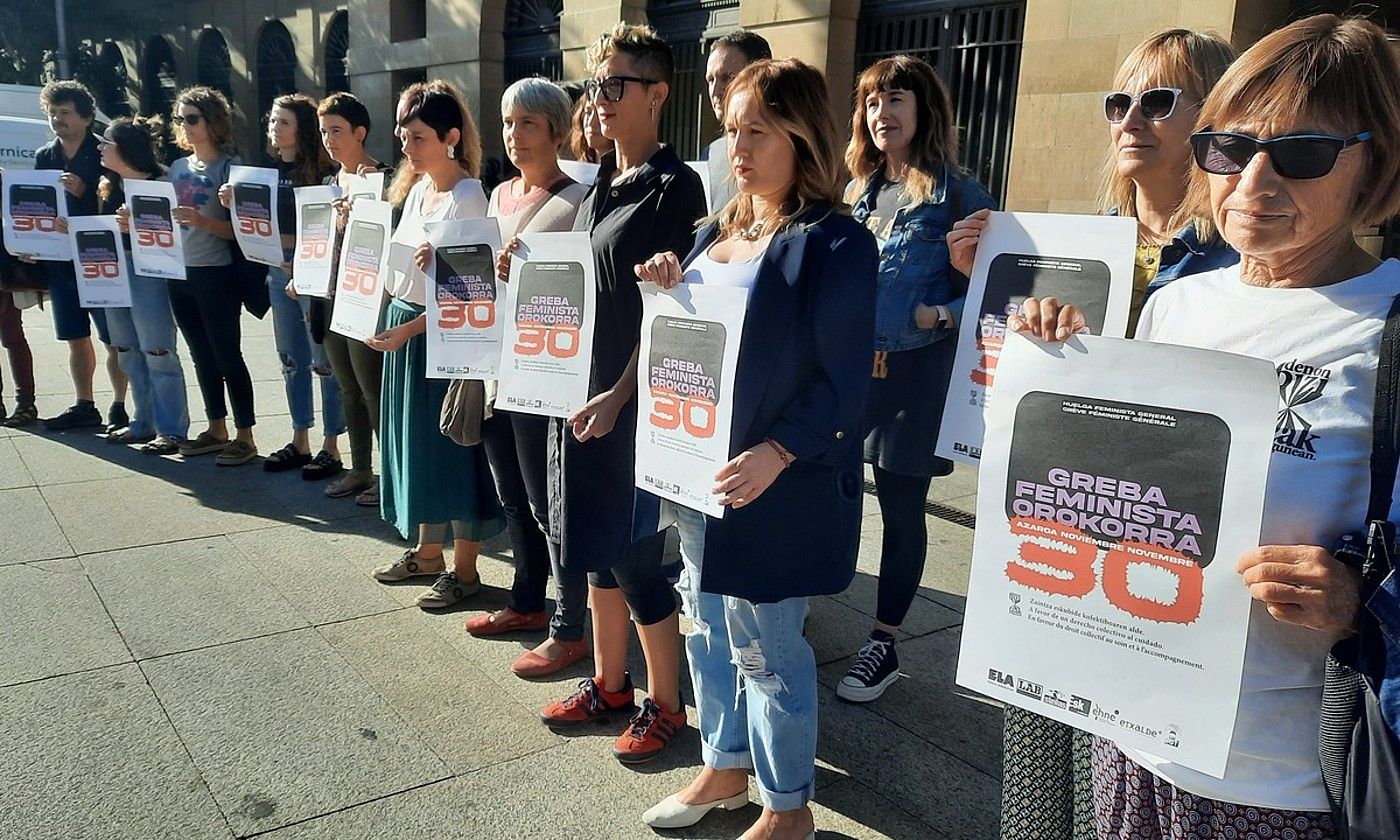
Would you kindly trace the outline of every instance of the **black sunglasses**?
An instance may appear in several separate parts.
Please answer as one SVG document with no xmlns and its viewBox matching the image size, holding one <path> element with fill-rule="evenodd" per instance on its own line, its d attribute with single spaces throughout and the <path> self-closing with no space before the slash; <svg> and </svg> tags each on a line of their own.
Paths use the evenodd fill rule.
<svg viewBox="0 0 1400 840">
<path fill-rule="evenodd" d="M 1193 134 L 1190 139 L 1197 165 L 1207 173 L 1218 175 L 1234 175 L 1243 171 L 1258 152 L 1268 152 L 1274 171 L 1282 177 L 1295 180 L 1323 178 L 1332 171 L 1343 149 L 1371 139 L 1372 132 L 1364 131 L 1346 137 L 1318 134 L 1299 134 L 1285 135 L 1266 140 L 1239 133 L 1206 130 Z"/>
<path fill-rule="evenodd" d="M 596 101 L 600 93 L 606 101 L 614 103 L 621 101 L 625 93 L 625 86 L 627 82 L 633 82 L 648 86 L 658 81 L 632 76 L 613 75 L 600 80 L 594 79 L 587 79 L 584 83 L 585 93 L 590 100 Z"/>
<path fill-rule="evenodd" d="M 1117 124 L 1125 119 L 1134 102 L 1138 102 L 1142 115 L 1147 119 L 1156 121 L 1168 119 L 1172 115 L 1182 92 L 1181 88 L 1159 87 L 1146 90 L 1137 95 L 1122 91 L 1112 92 L 1105 95 L 1104 104 L 1105 117 L 1110 123 Z"/>
<path fill-rule="evenodd" d="M 194 113 L 196 114 L 183 114 L 176 117 L 176 120 L 181 123 L 188 126 L 197 125 L 203 118 L 202 114 Z"/>
</svg>

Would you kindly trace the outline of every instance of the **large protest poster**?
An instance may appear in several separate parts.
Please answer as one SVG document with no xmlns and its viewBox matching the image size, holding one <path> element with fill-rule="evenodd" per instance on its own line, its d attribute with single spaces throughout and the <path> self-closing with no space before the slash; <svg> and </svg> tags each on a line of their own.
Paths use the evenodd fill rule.
<svg viewBox="0 0 1400 840">
<path fill-rule="evenodd" d="M 167 279 L 185 279 L 186 275 L 183 248 L 183 237 L 179 234 L 173 214 L 174 209 L 178 204 L 174 186 L 168 181 L 130 179 L 124 182 L 132 258 L 137 275 Z"/>
<path fill-rule="evenodd" d="M 429 378 L 487 379 L 496 375 L 500 360 L 503 329 L 497 306 L 496 255 L 501 246 L 499 225 L 495 218 L 452 220 L 425 224 L 426 239 L 434 248 L 433 260 L 428 269 L 429 284 L 425 292 L 427 315 L 427 374 Z"/>
<path fill-rule="evenodd" d="M 993 212 L 978 248 L 956 340 L 957 348 L 936 449 L 939 456 L 976 465 L 981 455 L 984 421 L 1009 315 L 1017 313 L 1026 297 L 1051 298 L 1078 306 L 1092 335 L 1125 336 L 1131 301 L 1137 230 L 1136 220 L 1123 217 Z"/>
<path fill-rule="evenodd" d="M 281 241 L 279 224 L 277 194 L 279 187 L 279 175 L 276 169 L 235 165 L 230 168 L 230 180 L 232 195 L 230 210 L 236 241 L 246 258 L 251 261 L 279 267 L 284 264 L 284 251 Z"/>
<path fill-rule="evenodd" d="M 595 183 L 599 172 L 599 164 L 584 161 L 568 160 L 560 159 L 558 163 L 562 171 L 573 180 L 585 186 L 590 186 Z"/>
<path fill-rule="evenodd" d="M 1205 773 L 1223 775 L 1238 705 L 1251 598 L 1234 569 L 1237 558 L 1258 545 L 1278 394 L 1273 364 L 1244 356 L 1163 344 L 1087 336 L 1053 347 L 1013 333 L 1003 346 L 980 471 L 977 524 L 957 680 L 964 687 Z"/>
<path fill-rule="evenodd" d="M 74 268 L 80 305 L 87 308 L 131 307 L 131 291 L 125 251 L 115 216 L 83 216 L 70 218 L 68 222 Z"/>
<path fill-rule="evenodd" d="M 392 209 L 388 201 L 360 200 L 353 206 L 345 229 L 338 272 L 330 329 L 339 334 L 361 341 L 377 334 L 387 267 Z"/>
<path fill-rule="evenodd" d="M 70 236 L 59 230 L 58 219 L 68 216 L 66 195 L 60 183 L 62 172 L 55 170 L 30 170 L 7 169 L 2 172 L 4 198 L 0 205 L 3 212 L 4 237 L 6 249 L 14 256 L 29 256 L 40 260 L 67 261 L 73 258 Z"/>
<path fill-rule="evenodd" d="M 379 200 L 383 199 L 385 173 L 381 171 L 372 171 L 361 174 L 345 174 L 344 179 L 344 197 L 350 200 L 361 198 L 372 200 Z"/>
<path fill-rule="evenodd" d="M 594 256 L 588 234 L 584 232 L 521 233 L 521 246 L 512 260 L 509 279 L 502 302 L 505 320 L 496 404 L 504 409 L 566 418 L 587 402 L 591 367 L 596 295 Z"/>
<path fill-rule="evenodd" d="M 336 231 L 334 202 L 339 194 L 339 188 L 334 186 L 312 186 L 294 189 L 296 216 L 296 239 L 293 261 L 292 282 L 296 294 L 323 297 L 328 293 L 334 264 L 334 248 Z"/>
<path fill-rule="evenodd" d="M 636 486 L 687 507 L 719 518 L 725 512 L 713 490 L 715 475 L 729 459 L 735 376 L 748 294 L 748 289 L 684 283 L 668 292 L 651 283 L 642 285 L 643 309 L 639 355 L 635 479 Z"/>
</svg>

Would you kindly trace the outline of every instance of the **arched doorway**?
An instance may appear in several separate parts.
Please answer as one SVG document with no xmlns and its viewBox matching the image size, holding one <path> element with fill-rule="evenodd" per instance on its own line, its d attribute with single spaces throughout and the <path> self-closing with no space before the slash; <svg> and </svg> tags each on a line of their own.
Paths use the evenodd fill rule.
<svg viewBox="0 0 1400 840">
<path fill-rule="evenodd" d="M 197 42 L 196 77 L 197 83 L 220 91 L 232 101 L 233 95 L 231 80 L 232 66 L 229 47 L 222 33 L 215 28 L 206 28 L 200 34 Z"/>
<path fill-rule="evenodd" d="M 662 141 L 673 145 L 682 159 L 693 160 L 698 158 L 702 149 L 713 139 L 706 127 L 713 129 L 714 121 L 707 99 L 704 77 L 707 44 L 715 38 L 737 27 L 739 0 L 649 0 L 648 21 L 671 46 L 674 60 L 674 76 L 669 99 L 662 116 L 660 134 Z"/>
<path fill-rule="evenodd" d="M 119 45 L 108 39 L 96 50 L 94 74 L 96 83 L 93 91 L 100 109 L 109 117 L 130 116 L 134 113 L 128 94 L 128 77 L 125 58 Z"/>
<path fill-rule="evenodd" d="M 294 41 L 286 26 L 279 21 L 271 20 L 264 25 L 258 37 L 256 55 L 256 82 L 258 99 L 259 119 L 268 113 L 273 100 L 278 96 L 297 91 L 295 78 L 297 63 Z"/>
<path fill-rule="evenodd" d="M 557 81 L 563 79 L 563 59 L 560 47 L 560 17 L 563 11 L 563 0 L 510 0 L 507 5 L 503 33 L 505 52 L 504 82 L 508 85 L 519 79 L 537 75 Z"/>
<path fill-rule="evenodd" d="M 177 73 L 173 50 L 168 40 L 161 36 L 154 36 L 146 42 L 141 64 L 141 113 L 148 115 L 158 115 L 165 117 L 169 115 L 178 89 Z"/>
<path fill-rule="evenodd" d="M 856 74 L 883 57 L 912 53 L 934 66 L 952 93 L 962 149 L 962 164 L 1000 201 L 1004 201 L 1019 72 L 1020 55 L 1026 3 L 1022 0 L 894 0 L 886 3 L 863 3 L 857 31 Z"/>
<path fill-rule="evenodd" d="M 350 90 L 347 62 L 349 46 L 348 12 L 342 10 L 334 15 L 326 30 L 324 57 L 324 86 L 326 94 Z"/>
</svg>

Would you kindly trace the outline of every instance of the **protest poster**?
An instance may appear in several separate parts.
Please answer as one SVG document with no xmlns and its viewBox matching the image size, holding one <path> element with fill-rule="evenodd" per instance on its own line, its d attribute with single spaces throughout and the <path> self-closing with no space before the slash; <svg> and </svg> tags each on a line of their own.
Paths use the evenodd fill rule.
<svg viewBox="0 0 1400 840">
<path fill-rule="evenodd" d="M 582 161 L 568 160 L 560 159 L 558 163 L 562 171 L 573 180 L 586 186 L 590 186 L 596 181 L 599 170 L 599 164 Z"/>
<path fill-rule="evenodd" d="M 1012 333 L 1003 346 L 980 471 L 976 529 L 957 684 L 1215 777 L 1224 773 L 1237 709 L 1251 606 L 1249 593 L 1234 570 L 1237 558 L 1258 545 L 1278 399 L 1275 369 L 1269 361 L 1196 348 L 1090 336 L 1051 346 Z"/>
<path fill-rule="evenodd" d="M 979 244 L 956 340 L 955 358 L 936 449 L 937 455 L 976 466 L 982 450 L 984 414 L 989 403 L 1008 316 L 1017 313 L 1026 297 L 1051 298 L 1078 306 L 1092 335 L 1125 336 L 1131 304 L 1137 230 L 1136 220 L 1127 217 L 993 212 Z"/>
<path fill-rule="evenodd" d="M 333 203 L 340 193 L 336 186 L 312 186 L 294 189 L 296 216 L 296 238 L 293 262 L 292 279 L 294 290 L 300 295 L 323 297 L 327 295 L 332 278 L 336 229 L 336 213 Z"/>
<path fill-rule="evenodd" d="M 279 176 L 276 169 L 235 165 L 230 168 L 230 182 L 233 196 L 230 211 L 236 240 L 245 257 L 250 261 L 279 267 L 284 264 L 284 251 L 281 241 L 279 224 L 277 194 L 279 187 Z"/>
<path fill-rule="evenodd" d="M 381 171 L 373 171 L 362 174 L 347 174 L 343 176 L 344 184 L 344 196 L 348 199 L 364 198 L 372 200 L 379 200 L 383 199 L 385 173 Z"/>
<path fill-rule="evenodd" d="M 718 518 L 726 511 L 712 491 L 717 473 L 729 460 L 735 379 L 740 341 L 747 305 L 748 289 L 683 283 L 669 292 L 649 282 L 642 285 L 643 310 L 638 369 L 638 420 L 636 428 L 635 485 L 660 497 Z"/>
<path fill-rule="evenodd" d="M 687 161 L 686 165 L 696 172 L 700 179 L 703 188 L 705 200 L 705 204 L 707 208 L 712 206 L 712 194 L 713 190 L 710 178 L 709 163 L 706 161 Z"/>
<path fill-rule="evenodd" d="M 330 329 L 349 338 L 361 341 L 377 334 L 386 274 L 392 216 L 391 205 L 385 201 L 359 200 L 352 208 L 345 230 L 336 282 Z"/>
<path fill-rule="evenodd" d="M 167 279 L 186 279 L 182 237 L 178 231 L 172 212 L 178 203 L 174 186 L 166 181 L 130 179 L 123 182 L 128 212 L 132 261 L 137 275 Z"/>
<path fill-rule="evenodd" d="M 29 256 L 39 260 L 66 261 L 73 259 L 71 238 L 59 230 L 58 219 L 68 216 L 66 194 L 60 183 L 62 172 L 55 170 L 29 170 L 7 169 L 0 176 L 3 180 L 4 199 L 2 203 L 5 247 L 13 256 Z"/>
<path fill-rule="evenodd" d="M 125 251 L 115 216 L 83 216 L 69 218 L 68 224 L 80 305 L 87 308 L 131 307 L 131 291 Z"/>
<path fill-rule="evenodd" d="M 502 305 L 505 316 L 497 405 L 508 410 L 566 418 L 584 405 L 589 395 L 596 294 L 594 256 L 587 232 L 521 233 L 521 247 L 514 255 Z"/>
<path fill-rule="evenodd" d="M 501 248 L 499 225 L 495 218 L 478 218 L 429 223 L 424 226 L 427 240 L 434 248 L 433 260 L 428 269 L 429 287 L 424 291 L 427 307 L 427 358 L 429 378 L 487 379 L 495 377 L 500 360 L 503 329 L 497 310 L 496 254 Z"/>
</svg>

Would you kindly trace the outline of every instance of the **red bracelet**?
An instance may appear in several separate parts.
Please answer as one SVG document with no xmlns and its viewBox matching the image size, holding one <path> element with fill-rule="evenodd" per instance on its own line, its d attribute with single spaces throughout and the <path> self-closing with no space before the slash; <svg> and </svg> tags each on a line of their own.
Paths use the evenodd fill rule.
<svg viewBox="0 0 1400 840">
<path fill-rule="evenodd" d="M 772 448 L 778 456 L 785 468 L 790 465 L 796 459 L 791 453 L 770 437 L 764 438 L 763 442 Z"/>
</svg>

